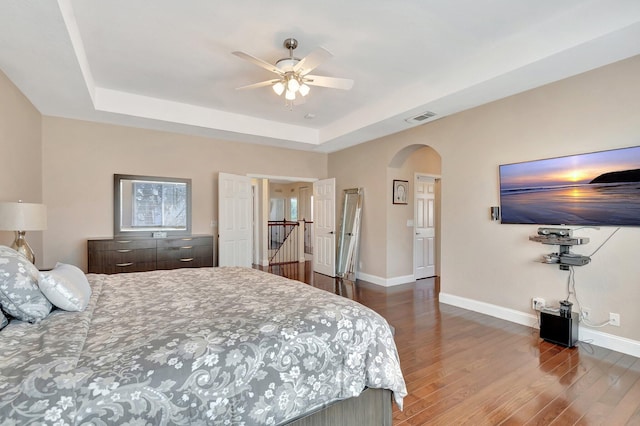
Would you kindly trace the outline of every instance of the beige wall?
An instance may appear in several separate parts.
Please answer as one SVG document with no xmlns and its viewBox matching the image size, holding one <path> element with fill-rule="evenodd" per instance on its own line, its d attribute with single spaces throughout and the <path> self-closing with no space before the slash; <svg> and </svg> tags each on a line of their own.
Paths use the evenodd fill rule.
<svg viewBox="0 0 640 426">
<path fill-rule="evenodd" d="M 387 218 L 386 205 L 387 200 L 391 204 L 390 185 L 386 181 L 386 168 L 388 161 L 385 157 L 386 153 L 385 145 L 379 141 L 372 141 L 329 155 L 329 161 L 328 176 L 336 178 L 336 211 L 340 211 L 341 195 L 344 189 L 351 188 L 364 188 L 362 213 L 359 261 L 358 271 L 379 277 L 386 277 Z M 335 217 L 339 224 L 339 215 Z"/>
<path fill-rule="evenodd" d="M 244 175 L 248 173 L 322 178 L 326 177 L 327 155 L 293 150 L 215 140 L 205 138 L 59 118 L 43 117 L 43 160 L 44 198 L 49 207 L 48 214 L 49 228 L 44 237 L 45 262 L 50 265 L 58 261 L 72 263 L 86 269 L 86 238 L 113 236 L 113 173 L 191 178 L 193 203 L 192 232 L 209 234 L 215 231 L 209 226 L 212 220 L 217 220 L 217 173 L 222 172 Z"/>
<path fill-rule="evenodd" d="M 430 145 L 440 154 L 442 161 L 441 287 L 443 292 L 524 312 L 530 312 L 530 299 L 535 296 L 545 297 L 551 304 L 567 297 L 567 273 L 554 266 L 534 262 L 543 254 L 555 248 L 528 241 L 528 236 L 535 234 L 537 227 L 532 225 L 503 225 L 489 220 L 489 207 L 499 203 L 498 165 L 507 163 L 640 145 L 640 56 L 458 114 L 388 137 L 330 155 L 329 162 L 330 175 L 338 173 L 335 166 L 346 167 L 356 156 L 371 152 L 366 162 L 376 168 L 388 162 L 405 147 L 416 144 Z M 621 328 L 606 326 L 601 331 L 640 341 L 640 311 L 636 308 L 640 295 L 640 264 L 637 259 L 640 228 L 623 228 L 593 257 L 591 265 L 576 268 L 576 287 L 581 303 L 592 309 L 592 322 L 605 321 L 609 312 L 621 313 Z M 376 203 L 374 211 L 366 211 L 363 218 L 385 224 L 383 200 L 388 200 L 389 179 L 384 178 L 384 170 L 362 165 L 351 173 L 342 170 L 342 179 L 360 179 L 358 183 L 367 188 L 366 203 Z M 389 231 L 370 228 L 362 235 L 369 243 L 361 254 L 366 271 L 384 277 L 384 267 L 370 264 L 377 262 Z M 583 229 L 575 233 L 592 239 L 588 245 L 574 248 L 576 253 L 591 254 L 616 228 L 604 227 L 599 230 Z M 398 263 L 411 254 L 408 250 L 388 253 L 387 264 Z"/>
<path fill-rule="evenodd" d="M 0 153 L 0 201 L 16 202 L 21 199 L 25 202 L 38 203 L 42 202 L 42 167 L 41 144 L 41 115 L 7 77 L 0 70 Z M 42 237 L 42 232 L 29 231 L 26 235 L 26 239 L 34 251 L 36 258 L 36 264 L 41 265 L 43 252 Z M 14 239 L 14 232 L 0 231 L 0 245 L 10 245 Z"/>
</svg>

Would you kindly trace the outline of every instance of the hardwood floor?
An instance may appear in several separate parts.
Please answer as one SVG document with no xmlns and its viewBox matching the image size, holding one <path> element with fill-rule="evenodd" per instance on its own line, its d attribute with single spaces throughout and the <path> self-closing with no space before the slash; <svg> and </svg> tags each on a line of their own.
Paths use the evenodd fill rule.
<svg viewBox="0 0 640 426">
<path fill-rule="evenodd" d="M 585 343 L 571 349 L 540 340 L 537 330 L 438 302 L 438 279 L 428 279 L 409 284 L 386 288 L 359 281 L 355 285 L 313 273 L 309 262 L 275 269 L 271 271 L 353 299 L 377 311 L 395 328 L 400 361 L 409 393 L 404 402 L 404 412 L 394 407 L 394 426 L 417 425 L 640 425 L 640 359 Z"/>
</svg>

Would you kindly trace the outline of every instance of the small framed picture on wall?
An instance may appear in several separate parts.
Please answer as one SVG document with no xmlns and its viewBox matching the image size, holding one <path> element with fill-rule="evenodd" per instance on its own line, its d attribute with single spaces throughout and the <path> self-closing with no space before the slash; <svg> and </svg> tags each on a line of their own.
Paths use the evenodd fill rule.
<svg viewBox="0 0 640 426">
<path fill-rule="evenodd" d="M 393 180 L 393 204 L 399 204 L 404 205 L 408 204 L 407 199 L 408 201 L 408 181 L 402 180 Z"/>
</svg>

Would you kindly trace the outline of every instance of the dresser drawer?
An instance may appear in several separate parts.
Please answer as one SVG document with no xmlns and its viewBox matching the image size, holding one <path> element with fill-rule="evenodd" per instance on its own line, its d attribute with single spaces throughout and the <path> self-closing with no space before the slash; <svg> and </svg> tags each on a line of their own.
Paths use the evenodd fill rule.
<svg viewBox="0 0 640 426">
<path fill-rule="evenodd" d="M 158 249 L 169 248 L 188 248 L 196 246 L 202 246 L 213 245 L 213 237 L 209 236 L 204 237 L 186 237 L 167 239 L 157 239 L 157 245 Z"/>
<path fill-rule="evenodd" d="M 157 248 L 157 269 L 172 269 L 190 267 L 209 267 L 213 266 L 213 247 L 211 243 L 210 245 L 199 245 L 176 247 Z"/>
<path fill-rule="evenodd" d="M 145 249 L 156 249 L 156 241 L 148 239 L 116 239 L 112 240 L 88 240 L 88 247 L 89 251 L 94 250 L 102 251 L 103 250 L 122 250 Z"/>
<path fill-rule="evenodd" d="M 89 273 L 102 273 L 109 274 L 127 272 L 142 272 L 156 269 L 156 248 L 147 248 L 143 249 L 98 250 L 89 253 Z"/>
</svg>

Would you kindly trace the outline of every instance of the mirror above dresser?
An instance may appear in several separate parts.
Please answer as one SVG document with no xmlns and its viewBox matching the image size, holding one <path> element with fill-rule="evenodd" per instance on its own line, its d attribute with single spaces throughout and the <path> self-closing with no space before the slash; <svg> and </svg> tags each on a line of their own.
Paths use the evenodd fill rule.
<svg viewBox="0 0 640 426">
<path fill-rule="evenodd" d="M 162 236 L 179 236 L 191 234 L 191 179 L 148 176 L 115 174 L 114 179 L 114 237 L 143 237 Z"/>
</svg>

